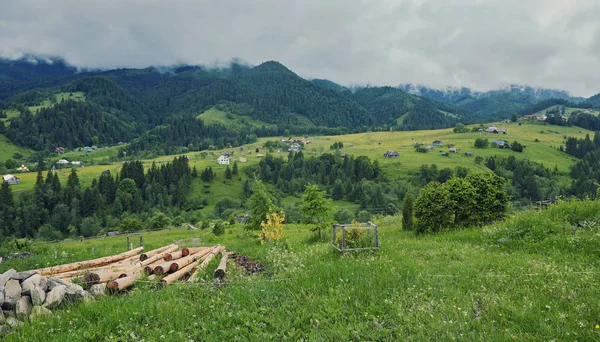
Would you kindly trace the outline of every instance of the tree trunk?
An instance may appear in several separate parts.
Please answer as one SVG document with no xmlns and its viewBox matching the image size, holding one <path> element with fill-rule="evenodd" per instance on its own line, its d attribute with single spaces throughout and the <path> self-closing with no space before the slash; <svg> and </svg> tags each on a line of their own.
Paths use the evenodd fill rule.
<svg viewBox="0 0 600 342">
<path fill-rule="evenodd" d="M 163 259 L 166 261 L 171 261 L 179 259 L 188 255 L 189 255 L 189 250 L 188 248 L 184 248 L 180 251 L 177 251 L 164 255 Z"/>
<path fill-rule="evenodd" d="M 230 253 L 227 252 L 223 249 L 221 252 L 222 256 L 221 260 L 217 269 L 216 269 L 214 274 L 215 278 L 223 279 L 225 277 L 226 273 L 227 260 Z"/>
<path fill-rule="evenodd" d="M 214 258 L 220 251 L 224 249 L 224 247 L 220 245 L 217 245 L 208 253 L 202 262 L 198 267 L 198 269 L 203 269 L 207 267 L 207 266 Z M 198 278 L 193 276 L 188 279 L 188 282 L 195 282 Z M 196 272 L 194 270 L 192 273 Z"/>
<path fill-rule="evenodd" d="M 162 252 L 151 257 L 141 262 L 141 265 L 144 266 L 149 265 L 153 263 L 158 260 L 163 260 L 164 256 L 180 248 L 176 245 L 170 245 L 172 246 L 168 248 Z"/>
<path fill-rule="evenodd" d="M 151 257 L 164 251 L 170 247 L 175 246 L 172 244 L 144 253 L 139 256 L 139 261 L 143 261 Z"/>
<path fill-rule="evenodd" d="M 131 286 L 140 278 L 141 274 L 136 274 L 129 276 L 111 281 L 107 283 L 108 290 L 109 289 L 113 291 L 120 291 L 125 289 Z"/>
<path fill-rule="evenodd" d="M 66 264 L 40 269 L 34 271 L 44 276 L 62 273 L 77 270 L 84 268 L 89 268 L 98 266 L 102 266 L 116 262 L 134 256 L 139 252 L 143 251 L 143 246 L 129 251 L 116 255 L 85 261 L 68 264 Z"/>
</svg>

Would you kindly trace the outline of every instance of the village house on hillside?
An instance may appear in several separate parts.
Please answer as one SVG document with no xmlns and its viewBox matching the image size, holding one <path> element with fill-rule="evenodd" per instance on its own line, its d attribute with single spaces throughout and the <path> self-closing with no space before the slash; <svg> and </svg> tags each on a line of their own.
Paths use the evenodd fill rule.
<svg viewBox="0 0 600 342">
<path fill-rule="evenodd" d="M 491 126 L 485 129 L 485 132 L 491 133 L 498 134 L 498 133 L 507 134 L 507 130 L 504 128 L 499 128 L 494 125 L 491 125 Z"/>
<path fill-rule="evenodd" d="M 218 157 L 217 162 L 220 165 L 229 165 L 230 163 L 230 157 L 229 157 L 225 155 L 222 155 Z"/>
<path fill-rule="evenodd" d="M 491 142 L 492 146 L 497 146 L 499 148 L 504 148 L 505 146 L 505 141 L 503 140 L 494 140 Z"/>
<path fill-rule="evenodd" d="M 2 177 L 3 182 L 7 183 L 10 185 L 20 184 L 20 179 L 14 175 L 8 174 Z"/>
<path fill-rule="evenodd" d="M 56 147 L 55 152 L 59 154 L 65 153 L 65 148 L 63 147 Z"/>
<path fill-rule="evenodd" d="M 432 145 L 436 147 L 438 147 L 443 146 L 443 142 L 440 140 L 437 140 L 433 141 Z"/>
<path fill-rule="evenodd" d="M 384 157 L 389 158 L 398 158 L 399 156 L 398 152 L 389 150 L 383 154 Z"/>
<path fill-rule="evenodd" d="M 65 159 L 60 159 L 60 160 L 55 163 L 61 165 L 66 165 L 70 163 Z"/>
<path fill-rule="evenodd" d="M 23 172 L 29 172 L 29 170 L 26 166 L 25 167 L 23 163 L 19 168 L 17 168 L 18 171 Z"/>
<path fill-rule="evenodd" d="M 292 152 L 296 153 L 300 151 L 300 145 L 297 143 L 292 143 L 290 147 L 288 148 L 288 152 Z"/>
</svg>

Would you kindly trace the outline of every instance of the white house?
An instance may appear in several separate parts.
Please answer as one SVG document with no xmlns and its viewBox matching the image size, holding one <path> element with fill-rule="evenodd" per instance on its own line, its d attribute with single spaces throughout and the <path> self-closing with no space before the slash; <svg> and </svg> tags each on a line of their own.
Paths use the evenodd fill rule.
<svg viewBox="0 0 600 342">
<path fill-rule="evenodd" d="M 9 185 L 20 184 L 20 179 L 17 177 L 13 175 L 7 174 L 2 177 L 4 183 L 5 182 L 9 184 Z"/>
<path fill-rule="evenodd" d="M 220 165 L 229 165 L 230 163 L 230 158 L 226 156 L 222 155 L 219 158 L 218 156 L 217 163 Z"/>
<path fill-rule="evenodd" d="M 80 161 L 72 161 L 71 164 L 75 166 L 82 166 L 82 162 Z"/>
<path fill-rule="evenodd" d="M 66 165 L 70 163 L 65 159 L 59 159 L 61 160 L 57 161 L 57 164 L 62 165 Z"/>
</svg>

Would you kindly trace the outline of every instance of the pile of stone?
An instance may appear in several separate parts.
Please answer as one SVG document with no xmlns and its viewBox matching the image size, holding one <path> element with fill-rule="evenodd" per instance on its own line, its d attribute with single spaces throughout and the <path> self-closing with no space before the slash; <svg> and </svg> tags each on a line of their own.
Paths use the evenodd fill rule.
<svg viewBox="0 0 600 342">
<path fill-rule="evenodd" d="M 0 335 L 7 333 L 10 329 L 38 316 L 49 315 L 66 302 L 89 301 L 106 294 L 126 290 L 142 277 L 147 275 L 149 280 L 156 280 L 163 284 L 170 284 L 175 281 L 194 281 L 198 278 L 193 276 L 198 269 L 204 269 L 219 253 L 223 256 L 215 275 L 221 280 L 226 274 L 227 257 L 232 254 L 225 250 L 224 246 L 218 245 L 209 247 L 187 248 L 179 249 L 178 245 L 172 244 L 141 254 L 143 246 L 120 254 L 89 260 L 20 272 L 11 269 L 0 275 Z"/>
<path fill-rule="evenodd" d="M 39 316 L 52 314 L 52 310 L 58 308 L 66 302 L 89 301 L 104 294 L 106 289 L 106 284 L 98 284 L 93 286 L 87 291 L 80 286 L 54 277 L 48 278 L 33 271 L 25 271 L 21 272 L 11 269 L 0 275 L 0 336 L 10 331 L 10 327 L 17 326 L 28 319 L 33 319 Z"/>
</svg>

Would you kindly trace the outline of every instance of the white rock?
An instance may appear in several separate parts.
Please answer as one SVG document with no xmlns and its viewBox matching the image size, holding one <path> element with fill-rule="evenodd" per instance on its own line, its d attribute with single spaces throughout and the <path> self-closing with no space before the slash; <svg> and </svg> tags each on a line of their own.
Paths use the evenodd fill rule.
<svg viewBox="0 0 600 342">
<path fill-rule="evenodd" d="M 30 314 L 33 306 L 31 300 L 32 299 L 28 296 L 22 296 L 16 304 L 16 312 L 17 318 L 18 318 L 22 320 L 26 319 Z"/>
<path fill-rule="evenodd" d="M 12 275 L 11 278 L 12 279 L 18 280 L 21 282 L 36 274 L 36 272 L 32 271 L 25 271 L 21 272 L 18 272 Z"/>
<path fill-rule="evenodd" d="M 63 285 L 59 285 L 55 287 L 52 290 L 46 294 L 45 302 L 44 302 L 43 306 L 49 309 L 53 309 L 59 306 L 63 301 L 65 297 L 67 288 Z"/>
<path fill-rule="evenodd" d="M 56 278 L 52 277 L 54 278 L 48 278 L 47 281 L 47 290 L 50 291 L 55 287 L 61 285 L 65 286 L 65 287 L 69 286 L 69 283 L 68 283 L 63 280 Z"/>
<path fill-rule="evenodd" d="M 23 323 L 19 321 L 14 317 L 10 317 L 6 319 L 9 326 L 13 327 L 17 326 L 21 326 Z"/>
<path fill-rule="evenodd" d="M 79 294 L 77 294 L 82 301 L 87 302 L 93 301 L 95 299 L 93 295 L 92 295 L 88 292 L 84 290 L 81 291 L 77 293 Z"/>
<path fill-rule="evenodd" d="M 34 306 L 38 305 L 42 305 L 45 299 L 46 294 L 45 290 L 47 285 L 47 279 L 39 274 L 35 274 L 29 278 L 24 281 L 21 285 L 22 289 L 22 293 L 31 297 L 32 302 Z"/>
<path fill-rule="evenodd" d="M 5 295 L 4 302 L 2 307 L 6 309 L 10 309 L 14 308 L 17 302 L 21 297 L 21 287 L 18 280 L 11 279 L 6 283 L 5 290 Z"/>
<path fill-rule="evenodd" d="M 34 319 L 33 318 L 41 316 L 47 316 L 52 314 L 52 311 L 42 306 L 34 306 L 31 312 L 30 317 L 30 318 Z"/>
<path fill-rule="evenodd" d="M 16 270 L 12 269 L 9 270 L 0 275 L 0 285 L 4 286 L 8 281 L 9 279 L 10 281 L 11 276 L 17 273 Z"/>
<path fill-rule="evenodd" d="M 92 285 L 89 291 L 94 297 L 98 297 L 105 296 L 106 294 L 106 283 L 102 283 L 98 284 Z"/>
</svg>

